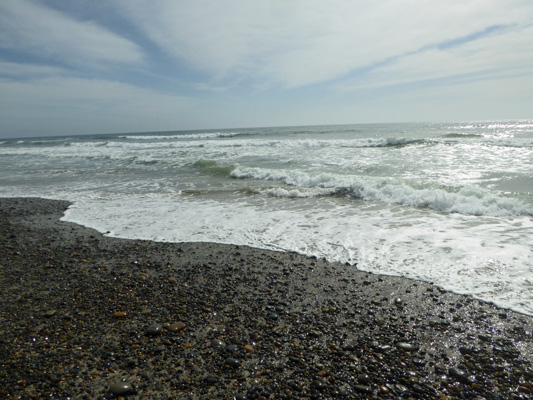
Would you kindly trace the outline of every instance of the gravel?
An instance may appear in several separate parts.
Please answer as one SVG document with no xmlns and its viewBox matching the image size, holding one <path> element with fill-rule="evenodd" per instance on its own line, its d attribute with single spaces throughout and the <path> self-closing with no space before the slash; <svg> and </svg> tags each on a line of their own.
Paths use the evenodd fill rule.
<svg viewBox="0 0 533 400">
<path fill-rule="evenodd" d="M 533 399 L 533 319 L 429 284 L 398 277 L 381 276 L 359 271 L 354 267 L 296 254 L 210 243 L 161 243 L 108 238 L 93 230 L 58 220 L 70 203 L 33 198 L 0 198 L 0 398 L 149 399 Z"/>
</svg>

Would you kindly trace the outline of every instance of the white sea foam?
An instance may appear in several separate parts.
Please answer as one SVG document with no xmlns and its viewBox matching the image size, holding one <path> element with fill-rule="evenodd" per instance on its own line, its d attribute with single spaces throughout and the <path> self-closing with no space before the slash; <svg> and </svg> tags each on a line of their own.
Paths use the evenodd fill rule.
<svg viewBox="0 0 533 400">
<path fill-rule="evenodd" d="M 270 189 L 264 192 L 273 196 L 287 197 L 312 197 L 320 195 L 344 194 L 365 200 L 392 203 L 421 208 L 428 208 L 439 211 L 472 215 L 505 216 L 533 216 L 533 206 L 526 204 L 519 200 L 514 198 L 499 197 L 484 189 L 473 187 L 465 187 L 456 192 L 447 191 L 440 188 L 418 188 L 395 179 L 343 176 L 324 173 L 313 175 L 300 171 L 290 170 L 273 170 L 257 168 L 235 168 L 230 175 L 235 178 L 243 178 L 273 181 L 280 181 L 296 188 L 290 189 Z M 322 191 L 305 191 L 300 188 L 308 189 L 314 188 Z"/>
<path fill-rule="evenodd" d="M 334 189 L 316 188 L 290 188 L 274 187 L 276 188 L 271 188 L 256 190 L 256 192 L 262 194 L 270 196 L 278 197 L 293 198 L 309 198 L 334 194 L 335 190 Z"/>
<path fill-rule="evenodd" d="M 532 170 L 533 125 L 527 121 L 502 123 L 373 125 L 284 128 L 199 132 L 113 135 L 68 138 L 63 141 L 12 141 L 0 147 L 0 196 L 37 196 L 74 201 L 65 218 L 116 236 L 164 241 L 212 241 L 299 252 L 341 262 L 358 263 L 359 268 L 380 273 L 402 275 L 433 282 L 453 291 L 472 294 L 505 307 L 533 314 L 533 179 Z"/>
<path fill-rule="evenodd" d="M 65 219 L 95 228 L 114 236 L 162 241 L 210 241 L 245 245 L 276 250 L 295 251 L 340 262 L 358 263 L 358 268 L 384 274 L 401 275 L 433 282 L 455 292 L 472 294 L 478 297 L 519 311 L 533 314 L 533 296 L 528 285 L 532 270 L 533 250 L 533 221 L 529 218 L 521 217 L 510 220 L 499 220 L 492 217 L 476 217 L 457 214 L 438 214 L 429 210 L 400 207 L 392 208 L 362 203 L 355 208 L 349 202 L 331 207 L 324 203 L 311 202 L 306 205 L 307 209 L 295 209 L 292 198 L 281 198 L 269 204 L 241 201 L 231 204 L 220 201 L 151 195 L 153 196 L 124 196 L 104 199 L 88 198 L 79 201 L 67 211 Z"/>
</svg>

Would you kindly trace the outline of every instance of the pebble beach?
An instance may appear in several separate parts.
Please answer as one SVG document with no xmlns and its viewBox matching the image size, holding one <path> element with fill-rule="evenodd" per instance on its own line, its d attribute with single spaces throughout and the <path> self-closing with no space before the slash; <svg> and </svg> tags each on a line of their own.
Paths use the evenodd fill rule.
<svg viewBox="0 0 533 400">
<path fill-rule="evenodd" d="M 374 275 L 350 266 L 292 253 L 276 252 L 241 246 L 206 243 L 167 243 L 111 238 L 85 227 L 59 220 L 70 203 L 36 198 L 1 198 L 0 209 L 0 399 L 238 399 L 533 399 L 533 318 L 482 302 L 468 296 L 453 294 L 431 284 L 398 277 Z"/>
</svg>

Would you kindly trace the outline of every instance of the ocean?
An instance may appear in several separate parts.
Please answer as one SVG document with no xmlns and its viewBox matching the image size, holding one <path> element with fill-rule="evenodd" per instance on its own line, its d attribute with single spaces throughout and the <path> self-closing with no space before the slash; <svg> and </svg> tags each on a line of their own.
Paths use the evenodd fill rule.
<svg viewBox="0 0 533 400">
<path fill-rule="evenodd" d="M 399 275 L 431 282 L 453 292 L 471 295 L 502 307 L 533 315 L 533 120 L 454 123 L 419 123 L 312 126 L 112 134 L 24 139 L 0 139 L 0 197 L 33 196 L 73 201 L 63 219 L 96 229 L 109 236 L 170 242 L 191 241 L 229 243 L 283 251 L 293 251 L 344 263 L 347 267 L 390 275 Z"/>
</svg>

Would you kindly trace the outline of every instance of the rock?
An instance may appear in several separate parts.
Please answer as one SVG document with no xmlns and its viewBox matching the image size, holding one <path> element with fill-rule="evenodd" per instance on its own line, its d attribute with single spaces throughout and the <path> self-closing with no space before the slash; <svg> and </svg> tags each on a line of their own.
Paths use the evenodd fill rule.
<svg viewBox="0 0 533 400">
<path fill-rule="evenodd" d="M 323 380 L 319 379 L 317 379 L 313 381 L 313 385 L 316 389 L 321 390 L 325 388 L 325 384 Z"/>
<path fill-rule="evenodd" d="M 449 369 L 448 374 L 452 377 L 461 379 L 465 377 L 466 377 L 466 372 L 463 370 L 459 368 L 454 367 Z"/>
<path fill-rule="evenodd" d="M 211 342 L 211 347 L 217 348 L 218 349 L 223 348 L 225 347 L 225 343 L 222 340 L 218 339 L 213 339 Z"/>
<path fill-rule="evenodd" d="M 238 368 L 240 365 L 241 364 L 240 361 L 234 358 L 230 357 L 229 357 L 225 360 L 225 364 L 229 366 L 234 368 Z"/>
<path fill-rule="evenodd" d="M 396 384 L 394 387 L 394 389 L 401 395 L 405 395 L 403 394 L 408 393 L 409 389 L 403 385 L 399 384 Z"/>
<path fill-rule="evenodd" d="M 236 353 L 238 351 L 238 347 L 236 345 L 230 344 L 232 345 L 227 345 L 225 349 L 228 353 Z"/>
<path fill-rule="evenodd" d="M 365 385 L 369 383 L 371 379 L 369 375 L 365 374 L 359 374 L 357 378 L 357 381 L 361 384 L 365 384 Z"/>
<path fill-rule="evenodd" d="M 245 351 L 250 352 L 254 351 L 253 350 L 253 347 L 250 345 L 244 345 L 243 347 Z"/>
<path fill-rule="evenodd" d="M 385 394 L 385 395 L 390 393 L 390 391 L 388 387 L 384 385 L 381 385 L 379 388 L 380 393 Z"/>
<path fill-rule="evenodd" d="M 343 349 L 347 351 L 354 351 L 356 349 L 356 345 L 352 342 L 348 342 L 343 345 Z"/>
<path fill-rule="evenodd" d="M 124 318 L 126 316 L 126 312 L 116 312 L 112 315 L 116 318 Z"/>
<path fill-rule="evenodd" d="M 147 336 L 159 336 L 162 332 L 163 328 L 161 324 L 155 323 L 151 325 L 146 329 L 145 334 Z"/>
<path fill-rule="evenodd" d="M 371 391 L 370 387 L 363 385 L 354 385 L 354 388 L 357 392 L 362 393 L 371 393 Z"/>
<path fill-rule="evenodd" d="M 259 342 L 261 340 L 261 336 L 258 333 L 254 332 L 250 335 L 250 339 L 254 342 Z"/>
<path fill-rule="evenodd" d="M 183 330 L 186 326 L 186 324 L 182 322 L 174 322 L 168 326 L 168 331 L 171 332 L 178 332 Z"/>
<path fill-rule="evenodd" d="M 133 392 L 133 387 L 130 383 L 126 382 L 116 382 L 110 385 L 110 392 L 115 395 L 124 395 L 129 394 Z"/>
<path fill-rule="evenodd" d="M 209 376 L 205 378 L 205 381 L 209 386 L 217 384 L 220 380 L 218 377 L 214 376 Z"/>
<path fill-rule="evenodd" d="M 469 347 L 463 346 L 459 348 L 460 353 L 463 355 L 470 354 L 474 353 L 474 349 L 471 347 Z"/>
<path fill-rule="evenodd" d="M 273 320 L 277 320 L 279 318 L 278 314 L 274 313 L 275 312 L 271 312 L 269 313 L 268 313 L 266 317 L 267 317 L 267 319 Z"/>
<path fill-rule="evenodd" d="M 490 336 L 483 334 L 479 334 L 478 337 L 481 341 L 486 342 L 490 341 Z"/>
<path fill-rule="evenodd" d="M 418 346 L 415 345 L 410 343 L 402 342 L 398 342 L 396 345 L 397 348 L 400 349 L 410 352 L 412 352 L 418 350 Z"/>
<path fill-rule="evenodd" d="M 460 368 L 454 367 L 453 367 L 449 369 L 448 373 L 450 377 L 454 378 L 458 381 L 462 383 L 469 384 L 471 384 L 475 382 L 475 378 L 468 375 L 467 371 L 464 370 Z"/>
</svg>

